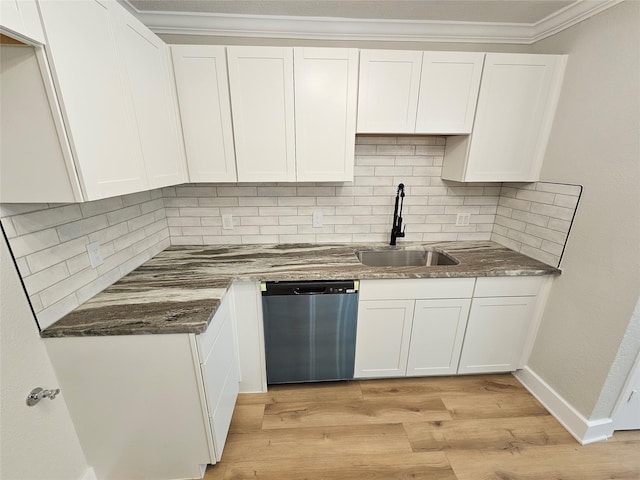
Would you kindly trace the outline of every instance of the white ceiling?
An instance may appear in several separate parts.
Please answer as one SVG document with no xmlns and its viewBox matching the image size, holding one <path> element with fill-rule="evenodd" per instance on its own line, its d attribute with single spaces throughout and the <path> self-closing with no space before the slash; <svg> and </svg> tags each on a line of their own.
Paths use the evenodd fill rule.
<svg viewBox="0 0 640 480">
<path fill-rule="evenodd" d="M 120 0 L 156 33 L 232 36 L 357 40 L 478 42 L 530 44 L 598 13 L 622 0 Z"/>
</svg>

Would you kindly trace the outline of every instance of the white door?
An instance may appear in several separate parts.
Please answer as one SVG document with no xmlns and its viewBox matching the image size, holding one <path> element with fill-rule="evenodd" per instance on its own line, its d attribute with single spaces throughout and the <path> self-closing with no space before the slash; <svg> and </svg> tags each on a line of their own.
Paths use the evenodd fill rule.
<svg viewBox="0 0 640 480">
<path fill-rule="evenodd" d="M 48 357 L 35 320 L 32 313 L 4 237 L 0 234 L 1 249 L 0 254 L 0 350 L 1 354 L 0 393 L 0 403 L 2 410 L 2 427 L 0 431 L 0 442 L 2 446 L 2 478 L 13 479 L 66 478 L 86 478 L 87 465 L 66 405 L 64 389 L 53 401 L 45 398 L 33 407 L 26 406 L 26 396 L 34 388 L 54 389 L 60 386 Z"/>
<path fill-rule="evenodd" d="M 295 82 L 296 167 L 298 181 L 353 181 L 357 93 L 358 57 L 358 49 L 310 48 L 294 48 Z"/>
<path fill-rule="evenodd" d="M 295 160 L 294 91 L 293 58 L 293 49 L 276 47 L 235 47 L 227 47 L 229 76 L 236 154 L 238 181 L 249 182 L 296 181 Z"/>
<path fill-rule="evenodd" d="M 119 9 L 117 13 L 121 19 L 120 29 L 117 36 L 120 53 L 126 62 L 125 68 L 131 93 L 138 132 L 142 149 L 149 187 L 157 188 L 186 182 L 183 153 L 179 141 L 176 110 L 173 100 L 169 74 L 167 48 L 164 42 L 134 17 L 123 9 Z"/>
<path fill-rule="evenodd" d="M 100 0 L 87 0 L 82 2 L 43 1 L 39 3 L 48 43 L 46 47 L 54 74 L 58 95 L 86 200 L 91 200 L 145 190 L 148 186 L 143 158 L 135 123 L 132 103 L 125 83 L 124 66 L 120 61 L 116 46 L 112 9 L 122 8 L 116 2 Z"/>
<path fill-rule="evenodd" d="M 422 51 L 369 50 L 361 50 L 360 57 L 357 133 L 414 133 L 421 71 Z"/>
<path fill-rule="evenodd" d="M 407 376 L 456 374 L 471 301 L 470 299 L 449 299 L 445 300 L 417 300 L 415 307 L 407 367 Z"/>
<path fill-rule="evenodd" d="M 224 46 L 175 45 L 171 48 L 176 86 L 190 182 L 237 182 L 234 143 L 229 94 L 226 54 Z"/>
<path fill-rule="evenodd" d="M 533 181 L 537 180 L 558 98 L 565 57 L 552 55 L 487 54 L 485 61 L 467 168 L 465 181 Z"/>
<path fill-rule="evenodd" d="M 458 373 L 508 372 L 516 370 L 528 332 L 536 296 L 519 297 L 474 298 L 471 306 L 458 369 Z"/>
<path fill-rule="evenodd" d="M 450 52 L 424 52 L 423 56 L 415 133 L 434 134 L 468 134 L 472 131 L 484 58 L 484 53 Z"/>
<path fill-rule="evenodd" d="M 639 355 L 629 376 L 629 379 L 621 395 L 618 407 L 615 411 L 613 419 L 614 430 L 640 430 L 640 355 Z"/>
<path fill-rule="evenodd" d="M 360 301 L 358 307 L 355 364 L 355 374 L 355 378 L 404 376 L 406 372 L 414 304 L 414 300 L 383 300 L 381 301 Z"/>
</svg>

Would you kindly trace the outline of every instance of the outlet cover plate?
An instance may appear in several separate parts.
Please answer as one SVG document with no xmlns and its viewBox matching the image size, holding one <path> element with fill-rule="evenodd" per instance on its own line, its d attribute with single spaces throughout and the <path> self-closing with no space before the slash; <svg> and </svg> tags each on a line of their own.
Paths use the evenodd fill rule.
<svg viewBox="0 0 640 480">
<path fill-rule="evenodd" d="M 233 228 L 233 216 L 230 214 L 226 214 L 222 215 L 222 228 L 228 230 L 232 230 Z"/>
<path fill-rule="evenodd" d="M 471 214 L 469 213 L 458 213 L 456 219 L 456 226 L 468 226 L 470 222 L 470 218 Z"/>
<path fill-rule="evenodd" d="M 104 263 L 103 257 L 102 256 L 99 242 L 94 242 L 86 245 L 87 254 L 88 254 L 90 262 L 92 268 L 96 268 Z"/>
<path fill-rule="evenodd" d="M 321 211 L 314 211 L 312 215 L 312 224 L 314 228 L 319 228 L 323 226 L 323 212 Z"/>
</svg>

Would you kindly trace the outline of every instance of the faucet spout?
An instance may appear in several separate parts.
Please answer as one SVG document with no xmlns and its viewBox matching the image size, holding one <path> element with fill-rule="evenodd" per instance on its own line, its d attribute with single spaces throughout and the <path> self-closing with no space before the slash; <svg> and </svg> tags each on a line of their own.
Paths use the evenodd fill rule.
<svg viewBox="0 0 640 480">
<path fill-rule="evenodd" d="M 405 236 L 405 232 L 402 228 L 402 211 L 403 203 L 405 195 L 404 188 L 404 184 L 400 183 L 398 186 L 395 201 L 394 213 L 392 227 L 391 232 L 390 245 L 395 246 L 397 238 L 401 238 Z"/>
</svg>

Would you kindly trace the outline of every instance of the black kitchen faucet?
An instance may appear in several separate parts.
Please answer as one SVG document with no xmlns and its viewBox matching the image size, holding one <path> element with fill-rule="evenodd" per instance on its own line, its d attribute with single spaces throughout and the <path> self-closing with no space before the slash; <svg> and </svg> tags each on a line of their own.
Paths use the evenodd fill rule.
<svg viewBox="0 0 640 480">
<path fill-rule="evenodd" d="M 404 183 L 399 183 L 395 200 L 395 204 L 392 228 L 391 232 L 390 245 L 395 246 L 396 244 L 396 240 L 399 236 L 401 238 L 405 236 L 405 232 L 402 228 L 402 211 L 403 201 L 405 196 L 404 187 Z"/>
</svg>

